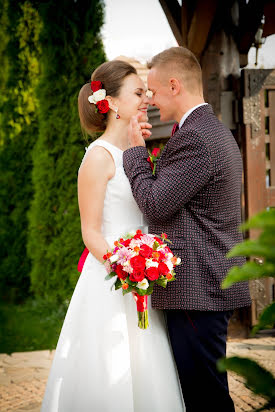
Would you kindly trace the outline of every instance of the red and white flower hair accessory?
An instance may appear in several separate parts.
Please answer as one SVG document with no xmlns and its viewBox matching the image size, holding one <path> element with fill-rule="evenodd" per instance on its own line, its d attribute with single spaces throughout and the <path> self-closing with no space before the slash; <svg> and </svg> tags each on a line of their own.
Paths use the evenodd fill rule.
<svg viewBox="0 0 275 412">
<path fill-rule="evenodd" d="M 93 94 L 88 97 L 88 101 L 96 106 L 96 113 L 97 111 L 104 114 L 108 112 L 109 110 L 109 104 L 107 100 L 105 99 L 106 95 L 106 90 L 102 87 L 102 83 L 99 81 L 92 81 L 91 84 L 91 89 L 93 93 Z"/>
</svg>

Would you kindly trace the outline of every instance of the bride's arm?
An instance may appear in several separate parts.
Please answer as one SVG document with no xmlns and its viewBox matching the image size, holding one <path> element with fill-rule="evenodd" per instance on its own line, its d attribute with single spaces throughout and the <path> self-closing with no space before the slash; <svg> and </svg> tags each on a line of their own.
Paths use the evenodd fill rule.
<svg viewBox="0 0 275 412">
<path fill-rule="evenodd" d="M 109 180 L 114 176 L 115 170 L 115 166 L 111 156 L 103 147 L 94 147 L 89 152 L 79 170 L 78 179 L 78 200 L 80 213 L 82 236 L 84 244 L 88 249 L 99 261 L 103 262 L 103 256 L 110 247 L 104 238 L 101 232 L 102 217 L 106 187 Z"/>
</svg>

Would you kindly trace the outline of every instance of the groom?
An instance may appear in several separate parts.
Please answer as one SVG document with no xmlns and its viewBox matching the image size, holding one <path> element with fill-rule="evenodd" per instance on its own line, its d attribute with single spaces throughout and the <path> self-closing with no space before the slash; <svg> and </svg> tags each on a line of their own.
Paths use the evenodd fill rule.
<svg viewBox="0 0 275 412">
<path fill-rule="evenodd" d="M 123 156 L 124 168 L 129 179 L 134 197 L 149 223 L 149 233 L 160 234 L 164 231 L 172 242 L 171 250 L 182 259 L 182 264 L 176 268 L 176 281 L 169 283 L 166 289 L 156 287 L 152 296 L 152 307 L 165 310 L 171 343 L 178 371 L 187 412 L 201 412 L 208 409 L 212 412 L 234 412 L 234 405 L 228 390 L 227 375 L 219 373 L 216 368 L 216 361 L 225 355 L 226 349 L 227 326 L 234 309 L 247 306 L 251 303 L 247 283 L 239 283 L 226 290 L 221 290 L 220 285 L 231 266 L 244 264 L 243 257 L 226 259 L 227 252 L 237 243 L 243 241 L 238 229 L 241 222 L 240 204 L 242 173 L 242 161 L 238 147 L 230 131 L 218 120 L 209 104 L 205 103 L 203 97 L 201 68 L 195 56 L 188 50 L 182 47 L 172 47 L 155 56 L 149 64 L 148 87 L 152 92 L 151 104 L 159 108 L 161 121 L 176 120 L 179 124 L 178 129 L 167 143 L 157 164 L 156 175 L 152 176 L 151 168 L 147 160 L 148 155 L 142 135 L 142 127 L 137 118 L 133 118 L 129 135 L 131 148 L 125 151 Z"/>
</svg>

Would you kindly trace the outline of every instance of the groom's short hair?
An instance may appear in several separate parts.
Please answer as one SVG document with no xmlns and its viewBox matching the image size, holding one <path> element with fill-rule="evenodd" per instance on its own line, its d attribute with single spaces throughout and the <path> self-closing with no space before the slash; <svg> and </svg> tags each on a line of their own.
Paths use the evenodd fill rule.
<svg viewBox="0 0 275 412">
<path fill-rule="evenodd" d="M 154 56 L 151 61 L 147 63 L 147 67 L 150 69 L 154 67 L 162 69 L 170 76 L 180 77 L 185 86 L 187 90 L 191 91 L 191 92 L 198 89 L 202 92 L 202 72 L 201 67 L 197 59 L 193 53 L 186 48 L 182 47 L 172 47 L 165 50 Z"/>
</svg>

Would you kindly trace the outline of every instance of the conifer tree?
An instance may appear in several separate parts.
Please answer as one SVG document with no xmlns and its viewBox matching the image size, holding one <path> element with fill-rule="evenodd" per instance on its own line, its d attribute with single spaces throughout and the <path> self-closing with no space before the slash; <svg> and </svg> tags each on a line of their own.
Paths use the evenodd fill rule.
<svg viewBox="0 0 275 412">
<path fill-rule="evenodd" d="M 62 0 L 57 2 L 53 0 L 45 0 L 38 3 L 38 8 L 43 24 L 40 40 L 41 50 L 41 74 L 37 91 L 39 103 L 39 132 L 33 153 L 33 172 L 34 196 L 29 216 L 30 226 L 29 231 L 28 252 L 32 262 L 31 278 L 32 290 L 38 295 L 61 301 L 70 297 L 78 277 L 77 262 L 83 248 L 77 199 L 77 173 L 84 152 L 85 143 L 80 127 L 77 106 L 77 96 L 82 85 L 89 81 L 92 70 L 105 60 L 100 31 L 103 23 L 103 2 L 99 0 Z"/>
<path fill-rule="evenodd" d="M 1 0 L 0 46 L 1 66 L 0 85 L 1 89 L 0 98 L 0 225 L 0 297 L 17 302 L 22 300 L 28 295 L 30 282 L 29 276 L 30 270 L 30 260 L 27 256 L 26 251 L 28 228 L 27 212 L 29 208 L 33 190 L 31 179 L 32 162 L 31 153 L 38 134 L 37 117 L 37 100 L 35 96 L 35 90 L 39 73 L 39 57 L 40 51 L 38 41 L 41 25 L 39 15 L 29 1 Z"/>
</svg>

